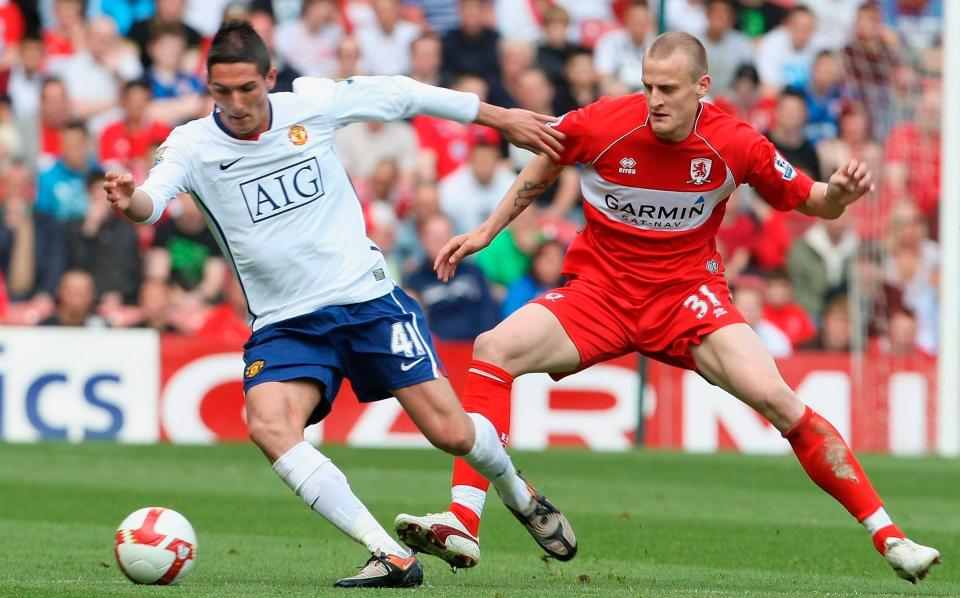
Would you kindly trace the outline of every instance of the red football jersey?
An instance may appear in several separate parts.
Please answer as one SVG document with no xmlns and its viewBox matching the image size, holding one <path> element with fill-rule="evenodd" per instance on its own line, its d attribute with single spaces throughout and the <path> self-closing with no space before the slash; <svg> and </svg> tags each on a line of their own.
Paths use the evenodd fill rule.
<svg viewBox="0 0 960 598">
<path fill-rule="evenodd" d="M 620 292 L 627 290 L 643 296 L 659 285 L 678 283 L 691 284 L 722 269 L 715 240 L 728 197 L 740 183 L 752 185 L 775 210 L 790 211 L 805 202 L 814 181 L 790 165 L 754 127 L 731 116 L 711 104 L 702 102 L 691 136 L 678 143 L 659 140 L 648 125 L 648 109 L 642 93 L 616 98 L 606 98 L 565 115 L 554 126 L 567 135 L 560 164 L 583 164 L 580 179 L 587 225 L 570 246 L 564 267 L 564 274 L 589 278 L 596 283 Z"/>
</svg>

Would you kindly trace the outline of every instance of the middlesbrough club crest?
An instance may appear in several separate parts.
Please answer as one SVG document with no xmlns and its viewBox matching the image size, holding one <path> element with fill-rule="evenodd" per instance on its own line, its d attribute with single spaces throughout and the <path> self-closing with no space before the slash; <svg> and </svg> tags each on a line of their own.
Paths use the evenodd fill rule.
<svg viewBox="0 0 960 598">
<path fill-rule="evenodd" d="M 710 182 L 709 178 L 712 166 L 712 160 L 708 158 L 696 158 L 691 160 L 690 167 L 690 172 L 691 180 L 687 181 L 687 183 L 692 183 L 696 185 L 701 185 L 707 182 Z"/>
</svg>

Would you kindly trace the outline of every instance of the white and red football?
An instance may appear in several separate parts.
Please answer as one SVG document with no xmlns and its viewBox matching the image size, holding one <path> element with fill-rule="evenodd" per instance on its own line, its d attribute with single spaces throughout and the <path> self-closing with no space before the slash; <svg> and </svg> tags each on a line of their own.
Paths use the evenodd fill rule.
<svg viewBox="0 0 960 598">
<path fill-rule="evenodd" d="M 162 507 L 148 507 L 137 510 L 126 517 L 117 529 L 115 536 L 115 555 L 119 566 L 128 579 L 136 583 L 162 585 L 172 584 L 185 578 L 195 565 L 197 554 L 197 541 L 194 529 L 186 518 L 174 510 Z"/>
</svg>

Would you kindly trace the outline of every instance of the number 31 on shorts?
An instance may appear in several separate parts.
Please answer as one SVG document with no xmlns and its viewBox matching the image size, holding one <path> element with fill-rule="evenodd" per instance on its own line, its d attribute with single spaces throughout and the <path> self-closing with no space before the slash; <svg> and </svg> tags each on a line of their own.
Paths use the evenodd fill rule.
<svg viewBox="0 0 960 598">
<path fill-rule="evenodd" d="M 683 302 L 683 306 L 693 311 L 698 319 L 703 319 L 709 311 L 711 306 L 713 307 L 713 314 L 715 318 L 725 315 L 727 311 L 723 306 L 718 297 L 705 285 L 701 285 L 698 290 L 699 293 L 694 293 L 688 296 Z"/>
<path fill-rule="evenodd" d="M 391 352 L 406 357 L 411 357 L 425 355 L 426 351 L 418 335 L 409 322 L 396 322 L 392 324 L 391 345 Z"/>
</svg>

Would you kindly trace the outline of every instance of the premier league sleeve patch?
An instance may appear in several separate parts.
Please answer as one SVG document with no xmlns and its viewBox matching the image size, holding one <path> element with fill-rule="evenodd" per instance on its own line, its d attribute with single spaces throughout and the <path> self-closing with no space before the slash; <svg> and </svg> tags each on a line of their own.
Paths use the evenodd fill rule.
<svg viewBox="0 0 960 598">
<path fill-rule="evenodd" d="M 774 163 L 775 168 L 781 175 L 785 181 L 791 181 L 797 177 L 797 171 L 779 152 L 775 152 Z"/>
</svg>

